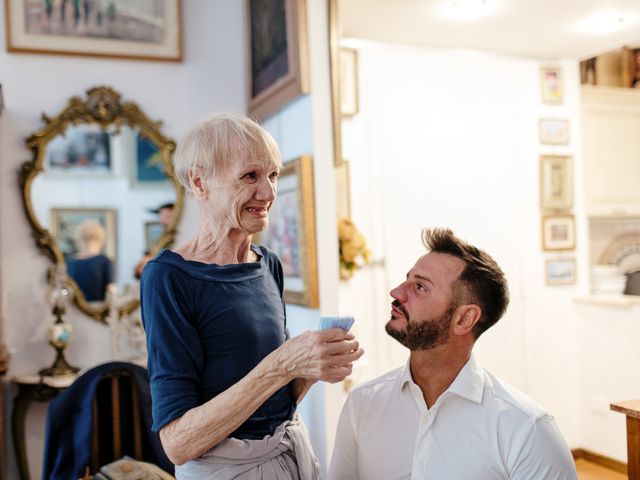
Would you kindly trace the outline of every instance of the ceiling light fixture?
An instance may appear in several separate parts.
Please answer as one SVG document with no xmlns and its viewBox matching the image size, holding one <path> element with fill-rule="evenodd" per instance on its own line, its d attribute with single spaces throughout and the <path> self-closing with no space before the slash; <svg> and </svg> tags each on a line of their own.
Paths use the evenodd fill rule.
<svg viewBox="0 0 640 480">
<path fill-rule="evenodd" d="M 595 34 L 608 34 L 622 29 L 627 26 L 627 22 L 625 18 L 621 13 L 611 10 L 603 10 L 589 17 L 581 23 L 581 28 L 584 32 Z"/>
</svg>

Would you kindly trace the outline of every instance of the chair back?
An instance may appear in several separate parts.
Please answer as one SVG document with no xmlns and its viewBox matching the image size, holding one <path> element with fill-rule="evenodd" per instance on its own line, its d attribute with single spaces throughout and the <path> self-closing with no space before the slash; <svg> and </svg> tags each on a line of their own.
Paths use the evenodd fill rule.
<svg viewBox="0 0 640 480">
<path fill-rule="evenodd" d="M 151 431 L 151 400 L 147 370 L 137 365 L 124 362 L 110 362 L 93 368 L 85 372 L 66 390 L 49 404 L 43 471 L 43 479 L 66 479 L 83 477 L 87 466 L 93 474 L 98 472 L 102 466 L 117 460 L 126 455 L 137 460 L 153 463 L 172 474 L 173 466 L 164 453 L 157 434 Z"/>
</svg>

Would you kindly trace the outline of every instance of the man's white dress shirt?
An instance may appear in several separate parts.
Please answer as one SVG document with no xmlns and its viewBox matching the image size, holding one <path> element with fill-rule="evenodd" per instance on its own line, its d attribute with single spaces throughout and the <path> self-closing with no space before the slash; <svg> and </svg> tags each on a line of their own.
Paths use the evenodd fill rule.
<svg viewBox="0 0 640 480">
<path fill-rule="evenodd" d="M 497 379 L 479 366 L 472 356 L 449 387 L 428 410 L 420 388 L 413 382 L 408 364 L 354 389 L 347 399 L 340 417 L 328 480 L 365 480 L 496 480 L 500 479 L 527 480 L 577 480 L 574 462 L 569 449 L 550 415 L 529 397 Z"/>
</svg>

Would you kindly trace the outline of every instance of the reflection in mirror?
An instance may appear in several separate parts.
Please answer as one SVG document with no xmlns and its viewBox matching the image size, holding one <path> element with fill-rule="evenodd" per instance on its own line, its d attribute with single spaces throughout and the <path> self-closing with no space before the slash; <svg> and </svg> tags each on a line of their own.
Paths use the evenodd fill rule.
<svg viewBox="0 0 640 480">
<path fill-rule="evenodd" d="M 134 103 L 119 104 L 119 94 L 108 88 L 102 87 L 89 90 L 86 104 L 75 97 L 62 114 L 52 120 L 44 117 L 48 124 L 26 141 L 34 152 L 34 160 L 23 165 L 19 174 L 25 208 L 40 247 L 58 266 L 66 266 L 77 305 L 86 313 L 102 321 L 108 313 L 108 293 L 124 293 L 135 286 L 144 263 L 161 248 L 172 243 L 182 206 L 183 191 L 173 176 L 171 156 L 176 144 L 159 133 L 158 124 L 148 120 Z M 126 307 L 127 312 L 137 308 L 137 302 Z"/>
</svg>

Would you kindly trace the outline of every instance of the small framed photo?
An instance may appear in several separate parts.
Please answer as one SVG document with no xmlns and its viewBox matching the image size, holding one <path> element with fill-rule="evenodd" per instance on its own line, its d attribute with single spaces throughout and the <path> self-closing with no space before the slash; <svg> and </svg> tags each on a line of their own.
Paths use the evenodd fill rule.
<svg viewBox="0 0 640 480">
<path fill-rule="evenodd" d="M 554 145 L 567 145 L 569 142 L 569 121 L 565 119 L 545 118 L 539 120 L 539 140 L 541 144 Z"/>
<path fill-rule="evenodd" d="M 550 104 L 561 104 L 563 101 L 562 73 L 560 68 L 546 67 L 540 69 L 541 98 L 543 103 Z"/>
<path fill-rule="evenodd" d="M 5 0 L 5 8 L 7 39 L 8 52 L 59 54 L 155 60 L 181 61 L 182 56 L 182 41 L 180 0 L 133 1 L 129 0 L 90 1 L 16 0 Z"/>
<path fill-rule="evenodd" d="M 547 259 L 545 263 L 545 283 L 548 285 L 565 285 L 574 284 L 576 281 L 576 262 L 574 258 L 557 258 L 553 259 Z"/>
<path fill-rule="evenodd" d="M 162 235 L 165 231 L 165 225 L 158 221 L 148 221 L 144 223 L 145 241 L 145 252 L 151 252 L 158 240 Z"/>
<path fill-rule="evenodd" d="M 111 174 L 110 134 L 102 130 L 97 125 L 81 124 L 69 126 L 62 135 L 58 135 L 49 142 L 46 149 L 44 163 L 45 172 L 54 173 L 97 174 Z"/>
<path fill-rule="evenodd" d="M 359 112 L 358 89 L 358 59 L 357 50 L 354 49 L 340 48 L 339 71 L 339 84 L 340 112 L 343 117 L 350 117 L 355 115 Z"/>
<path fill-rule="evenodd" d="M 542 217 L 542 247 L 544 251 L 572 250 L 575 249 L 575 220 L 573 215 L 567 214 L 565 215 L 548 215 Z"/>
<path fill-rule="evenodd" d="M 540 156 L 540 207 L 543 209 L 570 209 L 573 205 L 573 181 L 572 160 L 570 156 L 547 155 Z"/>
<path fill-rule="evenodd" d="M 79 227 L 86 222 L 96 222 L 104 229 L 104 245 L 102 253 L 114 261 L 116 257 L 116 210 L 104 208 L 53 208 L 51 211 L 51 233 L 56 240 L 62 253 L 65 257 L 74 255 L 80 252 L 80 246 L 77 240 Z"/>
</svg>

